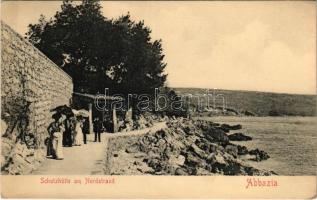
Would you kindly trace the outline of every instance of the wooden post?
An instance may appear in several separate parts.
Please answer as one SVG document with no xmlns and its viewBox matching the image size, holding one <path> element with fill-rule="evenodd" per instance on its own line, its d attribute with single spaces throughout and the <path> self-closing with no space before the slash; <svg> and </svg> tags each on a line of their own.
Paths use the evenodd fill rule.
<svg viewBox="0 0 317 200">
<path fill-rule="evenodd" d="M 103 109 L 102 112 L 102 120 L 100 121 L 104 122 L 105 118 L 105 109 Z"/>
<path fill-rule="evenodd" d="M 118 132 L 118 125 L 116 113 L 116 109 L 114 105 L 112 112 L 112 116 L 113 126 L 113 131 L 114 133 Z"/>
<path fill-rule="evenodd" d="M 92 104 L 90 103 L 88 104 L 89 108 L 89 133 L 92 134 L 93 134 L 93 126 L 92 111 Z"/>
<path fill-rule="evenodd" d="M 131 120 L 132 122 L 132 113 L 133 115 L 132 111 L 132 107 L 130 107 L 126 113 L 125 116 L 125 120 L 130 122 Z"/>
</svg>

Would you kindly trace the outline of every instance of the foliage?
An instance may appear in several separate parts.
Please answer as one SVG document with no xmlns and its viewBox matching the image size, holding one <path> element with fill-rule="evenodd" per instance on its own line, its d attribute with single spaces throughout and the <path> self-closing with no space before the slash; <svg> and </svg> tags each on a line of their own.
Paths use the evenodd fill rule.
<svg viewBox="0 0 317 200">
<path fill-rule="evenodd" d="M 137 94 L 154 92 L 154 88 L 162 86 L 165 81 L 167 75 L 163 73 L 166 65 L 163 61 L 164 58 L 161 39 L 152 41 L 151 36 L 151 29 L 145 25 L 143 21 L 136 22 L 132 20 L 129 13 L 116 19 L 108 19 L 104 17 L 101 11 L 102 7 L 98 1 L 93 1 L 83 0 L 81 4 L 74 4 L 72 1 L 64 0 L 61 7 L 61 11 L 57 11 L 53 18 L 47 20 L 42 14 L 37 24 L 30 24 L 26 36 L 29 40 L 32 43 L 73 78 L 74 86 L 75 91 L 90 93 L 103 93 L 105 88 L 110 88 L 110 93 L 118 93 L 123 94 L 132 93 Z"/>
<path fill-rule="evenodd" d="M 166 87 L 162 87 L 160 90 L 160 95 L 162 95 L 166 97 L 167 98 L 158 98 L 156 99 L 157 107 L 156 111 L 159 113 L 165 113 L 163 114 L 169 116 L 182 117 L 188 117 L 190 114 L 190 109 L 188 103 L 185 98 L 178 94 L 173 90 L 170 88 Z"/>
</svg>

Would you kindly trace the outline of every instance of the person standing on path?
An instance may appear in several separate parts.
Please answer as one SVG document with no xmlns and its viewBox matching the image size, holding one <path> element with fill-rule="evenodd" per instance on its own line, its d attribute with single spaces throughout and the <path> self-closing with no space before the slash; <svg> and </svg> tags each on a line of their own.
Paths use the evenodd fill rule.
<svg viewBox="0 0 317 200">
<path fill-rule="evenodd" d="M 75 127 L 75 131 L 76 133 L 74 137 L 74 145 L 77 146 L 81 146 L 83 142 L 83 138 L 82 125 L 82 120 L 79 116 L 79 118 L 77 118 L 77 121 Z"/>
<path fill-rule="evenodd" d="M 100 118 L 96 117 L 93 124 L 93 130 L 95 134 L 95 138 L 94 142 L 97 142 L 97 138 L 100 143 L 101 141 L 100 136 L 102 129 L 102 122 L 98 119 Z"/>
<path fill-rule="evenodd" d="M 89 134 L 89 124 L 88 120 L 84 118 L 83 121 L 83 129 L 82 127 L 83 132 L 83 136 L 84 144 L 87 144 L 87 134 Z"/>
<path fill-rule="evenodd" d="M 63 137 L 63 133 L 65 130 L 63 122 L 64 119 L 62 115 L 58 114 L 54 114 L 53 117 L 56 120 L 50 124 L 48 128 L 48 131 L 50 135 L 50 143 L 49 145 L 51 149 L 51 154 L 53 159 L 57 159 L 60 160 L 64 158 L 63 155 L 63 147 L 62 143 Z"/>
<path fill-rule="evenodd" d="M 70 117 L 66 119 L 64 123 L 65 123 L 65 131 L 63 137 L 64 135 L 63 140 L 63 145 L 65 146 L 72 147 L 72 142 L 73 144 L 72 139 L 73 141 L 72 136 L 72 132 L 74 128 L 73 121 L 73 117 Z"/>
</svg>

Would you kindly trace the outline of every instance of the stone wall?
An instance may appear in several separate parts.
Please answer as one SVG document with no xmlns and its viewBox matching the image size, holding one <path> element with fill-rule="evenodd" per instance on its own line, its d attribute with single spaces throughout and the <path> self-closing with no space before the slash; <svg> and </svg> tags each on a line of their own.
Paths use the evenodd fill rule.
<svg viewBox="0 0 317 200">
<path fill-rule="evenodd" d="M 5 124 L 2 128 L 2 141 L 1 171 L 5 174 L 25 174 L 29 173 L 40 164 L 40 162 L 45 156 L 45 146 L 44 142 L 48 135 L 47 128 L 52 119 L 52 109 L 61 105 L 69 105 L 73 90 L 73 86 L 72 79 L 61 69 L 50 60 L 46 56 L 7 25 L 1 22 L 1 41 L 2 45 L 1 52 L 1 124 Z"/>
<path fill-rule="evenodd" d="M 141 138 L 146 135 L 154 134 L 158 131 L 166 128 L 166 122 L 162 121 L 164 122 L 156 122 L 153 126 L 148 128 L 144 128 L 140 130 L 136 130 L 127 132 L 120 132 L 112 134 L 108 134 L 104 137 L 106 146 L 106 154 L 103 161 L 104 169 L 103 167 L 104 174 L 108 175 L 112 175 L 112 170 L 117 167 L 113 167 L 113 160 L 118 152 L 125 152 L 126 149 L 131 147 L 134 144 Z"/>
</svg>

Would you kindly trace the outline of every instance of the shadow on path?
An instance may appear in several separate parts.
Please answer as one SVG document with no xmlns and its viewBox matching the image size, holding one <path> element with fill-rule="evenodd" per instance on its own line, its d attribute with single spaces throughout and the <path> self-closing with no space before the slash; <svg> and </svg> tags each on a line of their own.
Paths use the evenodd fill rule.
<svg viewBox="0 0 317 200">
<path fill-rule="evenodd" d="M 165 122 L 161 122 L 154 125 L 153 127 L 140 130 L 130 131 L 132 132 L 116 133 L 112 134 L 108 133 L 101 133 L 101 142 L 94 142 L 94 134 L 87 134 L 87 143 L 80 146 L 66 147 L 63 148 L 64 158 L 63 160 L 58 160 L 47 158 L 40 167 L 36 170 L 31 173 L 34 175 L 100 175 L 104 173 L 103 167 L 105 166 L 103 162 L 106 155 L 107 144 L 108 138 L 129 135 L 142 135 L 147 133 L 150 131 L 156 131 L 165 127 L 166 127 Z"/>
</svg>

